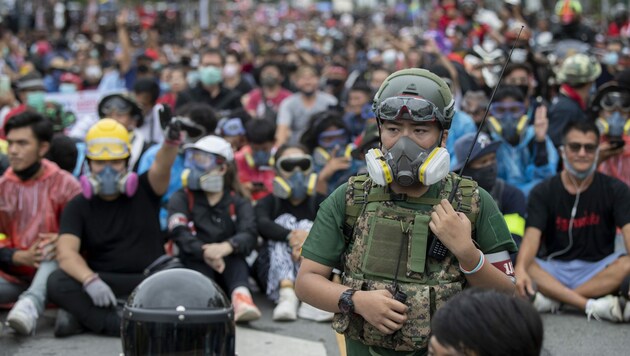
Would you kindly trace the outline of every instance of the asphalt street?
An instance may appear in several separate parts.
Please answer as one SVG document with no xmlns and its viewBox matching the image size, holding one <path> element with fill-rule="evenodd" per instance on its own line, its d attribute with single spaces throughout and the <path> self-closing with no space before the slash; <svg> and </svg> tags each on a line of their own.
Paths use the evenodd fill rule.
<svg viewBox="0 0 630 356">
<path fill-rule="evenodd" d="M 258 293 L 254 298 L 264 314 L 262 319 L 237 328 L 237 351 L 239 356 L 256 355 L 300 355 L 313 356 L 326 355 L 333 356 L 340 355 L 335 335 L 329 323 L 319 323 L 303 320 L 280 323 L 271 321 L 273 305 Z M 546 355 L 630 355 L 630 324 L 615 324 L 593 320 L 587 321 L 586 316 L 576 311 L 569 311 L 562 314 L 550 315 L 543 315 L 545 334 L 544 346 Z M 43 355 L 85 356 L 90 355 L 120 355 L 122 351 L 120 339 L 86 334 L 79 335 L 64 339 L 57 339 L 52 335 L 56 310 L 47 310 L 43 317 L 39 319 L 36 335 L 29 337 L 18 337 L 5 328 L 0 337 L 0 355 L 15 355 L 20 356 Z M 0 320 L 5 321 L 6 311 L 1 311 Z"/>
</svg>

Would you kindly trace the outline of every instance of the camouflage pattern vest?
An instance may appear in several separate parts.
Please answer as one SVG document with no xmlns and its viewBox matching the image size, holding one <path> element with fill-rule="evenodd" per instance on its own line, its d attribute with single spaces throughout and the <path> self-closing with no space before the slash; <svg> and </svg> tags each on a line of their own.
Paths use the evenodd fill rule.
<svg viewBox="0 0 630 356">
<path fill-rule="evenodd" d="M 461 179 L 454 201 L 454 207 L 466 214 L 472 224 L 473 234 L 477 215 L 479 211 L 479 193 L 475 182 L 451 173 L 439 183 L 441 187 L 439 198 L 421 197 L 417 198 L 400 196 L 388 192 L 385 187 L 375 186 L 367 176 L 350 177 L 346 194 L 346 214 L 343 228 L 347 246 L 343 264 L 344 270 L 342 283 L 351 288 L 365 291 L 386 289 L 391 291 L 397 263 L 400 264 L 398 274 L 399 288 L 407 294 L 408 319 L 401 329 L 390 335 L 383 334 L 357 314 L 347 315 L 336 313 L 332 327 L 339 333 L 367 345 L 402 351 L 424 350 L 428 347 L 431 317 L 449 298 L 462 290 L 465 279 L 458 267 L 458 260 L 449 252 L 441 262 L 427 255 L 430 216 L 433 206 L 449 196 L 455 179 Z M 419 210 L 400 207 L 393 202 L 397 199 L 421 205 Z"/>
</svg>

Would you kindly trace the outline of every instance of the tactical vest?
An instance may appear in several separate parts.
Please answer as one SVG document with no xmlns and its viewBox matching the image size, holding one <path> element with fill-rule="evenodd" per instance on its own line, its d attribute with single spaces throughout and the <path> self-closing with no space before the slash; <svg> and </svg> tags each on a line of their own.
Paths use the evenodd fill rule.
<svg viewBox="0 0 630 356">
<path fill-rule="evenodd" d="M 421 197 L 417 198 L 400 196 L 388 192 L 387 188 L 374 185 L 367 176 L 357 176 L 350 178 L 346 194 L 346 214 L 343 228 L 347 246 L 343 261 L 344 270 L 342 283 L 351 288 L 365 291 L 386 289 L 391 291 L 395 272 L 399 263 L 398 281 L 400 289 L 407 294 L 408 319 L 401 329 L 390 335 L 385 335 L 357 314 L 347 315 L 336 313 L 332 325 L 337 332 L 368 346 L 374 346 L 401 351 L 412 351 L 426 349 L 428 345 L 431 317 L 448 299 L 462 290 L 465 279 L 458 267 L 458 260 L 449 252 L 442 262 L 427 256 L 430 214 L 433 206 L 449 196 L 455 179 L 461 179 L 452 205 L 467 215 L 474 228 L 479 208 L 479 194 L 476 182 L 450 174 L 439 183 L 441 187 L 438 198 Z M 418 210 L 399 207 L 394 202 L 396 198 L 420 205 Z"/>
</svg>

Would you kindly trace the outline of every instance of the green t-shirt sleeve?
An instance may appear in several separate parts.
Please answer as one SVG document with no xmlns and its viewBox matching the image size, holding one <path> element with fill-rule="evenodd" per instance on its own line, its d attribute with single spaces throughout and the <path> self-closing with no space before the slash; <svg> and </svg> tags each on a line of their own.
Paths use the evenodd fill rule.
<svg viewBox="0 0 630 356">
<path fill-rule="evenodd" d="M 485 254 L 503 251 L 516 252 L 518 248 L 513 240 L 502 213 L 499 210 L 495 202 L 488 192 L 479 187 L 480 203 L 480 210 L 476 222 L 476 241 L 481 249 Z"/>
<path fill-rule="evenodd" d="M 345 196 L 347 183 L 340 186 L 320 205 L 316 218 L 302 249 L 302 256 L 305 258 L 333 268 L 340 266 L 341 257 L 345 248 L 345 243 L 342 228 L 345 217 L 345 209 L 346 205 Z"/>
</svg>

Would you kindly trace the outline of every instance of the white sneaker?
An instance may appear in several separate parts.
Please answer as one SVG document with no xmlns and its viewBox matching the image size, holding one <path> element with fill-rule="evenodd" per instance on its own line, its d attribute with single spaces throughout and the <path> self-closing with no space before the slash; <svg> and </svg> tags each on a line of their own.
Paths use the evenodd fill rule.
<svg viewBox="0 0 630 356">
<path fill-rule="evenodd" d="M 585 312 L 587 316 L 589 321 L 593 317 L 597 320 L 605 319 L 614 322 L 621 322 L 623 319 L 621 308 L 618 297 L 611 295 L 607 295 L 607 296 L 597 299 L 592 302 L 588 304 Z"/>
<path fill-rule="evenodd" d="M 533 305 L 536 310 L 540 313 L 555 313 L 559 311 L 561 303 L 556 300 L 549 298 L 545 296 L 540 292 L 536 292 L 535 297 L 533 301 Z"/>
<path fill-rule="evenodd" d="M 331 321 L 334 317 L 334 313 L 322 310 L 304 302 L 302 302 L 300 307 L 298 311 L 298 316 L 303 319 L 311 320 L 319 322 Z"/>
<path fill-rule="evenodd" d="M 626 301 L 626 302 L 623 315 L 623 321 L 626 322 L 630 322 L 630 301 Z"/>
<path fill-rule="evenodd" d="M 297 297 L 293 288 L 289 287 L 286 287 L 279 290 L 280 297 L 277 306 L 274 308 L 272 318 L 275 321 L 293 321 L 297 319 L 297 312 L 299 301 Z"/>
<path fill-rule="evenodd" d="M 7 317 L 7 324 L 20 335 L 31 335 L 34 331 L 37 319 L 39 315 L 37 310 L 34 304 L 30 298 L 21 298 L 14 306 L 9 313 Z"/>
</svg>

